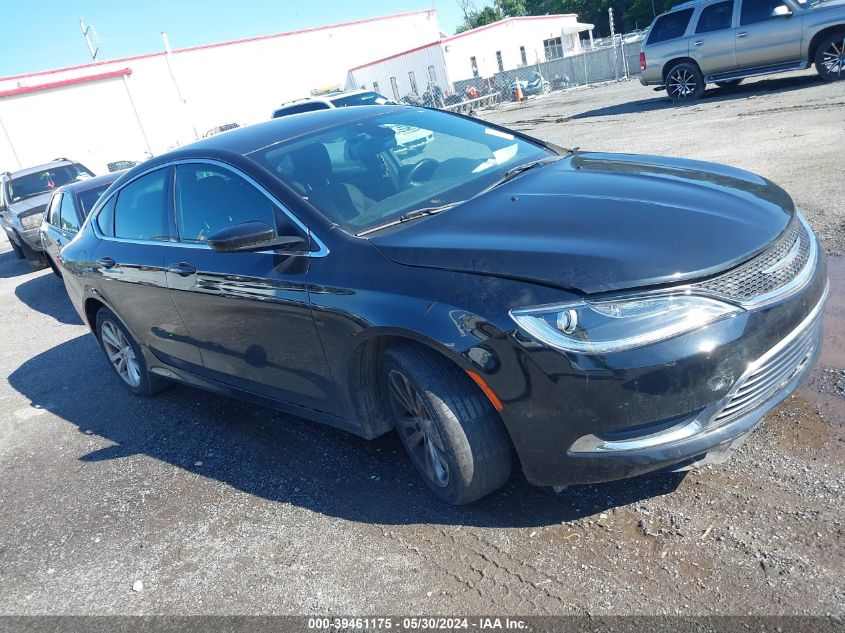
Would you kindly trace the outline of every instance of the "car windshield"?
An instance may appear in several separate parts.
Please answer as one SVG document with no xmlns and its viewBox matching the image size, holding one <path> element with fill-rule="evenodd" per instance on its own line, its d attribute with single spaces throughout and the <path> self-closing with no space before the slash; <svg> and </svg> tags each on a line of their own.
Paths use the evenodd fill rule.
<svg viewBox="0 0 845 633">
<path fill-rule="evenodd" d="M 338 225 L 353 233 L 359 233 L 390 222 L 419 209 L 442 208 L 471 198 L 499 180 L 514 167 L 557 155 L 547 148 L 485 124 L 442 112 L 407 107 L 371 118 L 357 120 L 293 140 L 280 142 L 253 152 L 249 157 L 270 170 Z"/>
<path fill-rule="evenodd" d="M 78 200 L 84 216 L 87 217 L 93 207 L 102 194 L 107 190 L 111 183 L 110 183 L 82 191 L 78 193 Z"/>
<path fill-rule="evenodd" d="M 331 98 L 332 104 L 338 107 L 367 105 L 383 105 L 390 102 L 387 98 L 375 92 L 368 91 L 365 92 Z"/>
<path fill-rule="evenodd" d="M 92 173 L 82 166 L 77 164 L 71 164 L 54 167 L 11 179 L 6 183 L 8 200 L 13 203 L 46 193 L 67 184 L 93 177 Z"/>
</svg>

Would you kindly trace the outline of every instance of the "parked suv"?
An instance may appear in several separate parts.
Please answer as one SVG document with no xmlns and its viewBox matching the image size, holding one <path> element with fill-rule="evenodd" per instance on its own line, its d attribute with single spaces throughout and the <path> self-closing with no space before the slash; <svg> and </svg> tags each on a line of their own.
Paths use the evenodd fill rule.
<svg viewBox="0 0 845 633">
<path fill-rule="evenodd" d="M 81 164 L 65 158 L 59 158 L 49 163 L 13 172 L 4 172 L 0 178 L 0 224 L 5 232 L 18 259 L 27 259 L 33 268 L 41 268 L 46 263 L 43 256 L 39 231 L 45 215 L 46 207 L 55 189 L 70 183 L 93 177 L 93 173 Z"/>
<path fill-rule="evenodd" d="M 677 6 L 656 18 L 649 29 L 649 36 L 640 58 L 642 84 L 665 87 L 670 98 L 676 102 L 701 98 L 707 83 L 714 83 L 720 87 L 733 87 L 747 77 L 808 68 L 814 63 L 820 77 L 828 82 L 845 78 L 845 2 L 841 0 L 822 0 L 811 3 L 794 0 L 694 0 Z"/>
</svg>

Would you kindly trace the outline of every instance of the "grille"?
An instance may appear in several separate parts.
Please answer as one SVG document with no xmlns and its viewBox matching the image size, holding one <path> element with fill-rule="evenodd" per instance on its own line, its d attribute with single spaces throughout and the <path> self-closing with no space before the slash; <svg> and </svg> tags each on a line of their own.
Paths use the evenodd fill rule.
<svg viewBox="0 0 845 633">
<path fill-rule="evenodd" d="M 752 366 L 734 387 L 728 401 L 713 419 L 712 424 L 721 424 L 749 412 L 774 396 L 805 367 L 812 357 L 819 343 L 822 300 L 812 316 L 787 339 L 757 361 Z"/>
<path fill-rule="evenodd" d="M 734 300 L 745 302 L 753 301 L 762 296 L 776 293 L 794 279 L 806 266 L 811 255 L 812 247 L 811 237 L 803 223 L 796 217 L 791 223 L 786 232 L 766 251 L 728 272 L 708 280 L 694 284 L 695 288 L 727 297 Z"/>
</svg>

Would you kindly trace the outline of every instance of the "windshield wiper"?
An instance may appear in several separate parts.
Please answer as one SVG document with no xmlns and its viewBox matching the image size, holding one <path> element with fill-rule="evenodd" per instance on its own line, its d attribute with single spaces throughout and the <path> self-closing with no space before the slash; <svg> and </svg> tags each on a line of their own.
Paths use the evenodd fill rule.
<svg viewBox="0 0 845 633">
<path fill-rule="evenodd" d="M 445 211 L 460 204 L 465 201 L 462 200 L 442 205 L 416 209 L 406 213 L 392 220 L 365 230 L 358 233 L 357 236 L 364 236 L 383 229 L 409 222 Z"/>
<path fill-rule="evenodd" d="M 551 163 L 556 162 L 562 158 L 562 156 L 555 156 L 540 159 L 519 165 L 510 169 L 506 172 L 496 181 L 477 194 L 481 195 L 511 180 L 517 176 L 527 171 Z"/>
</svg>

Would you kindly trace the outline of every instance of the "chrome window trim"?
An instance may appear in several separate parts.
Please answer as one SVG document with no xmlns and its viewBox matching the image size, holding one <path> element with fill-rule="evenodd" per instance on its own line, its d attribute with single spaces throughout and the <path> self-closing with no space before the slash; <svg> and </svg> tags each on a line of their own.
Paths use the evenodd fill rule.
<svg viewBox="0 0 845 633">
<path fill-rule="evenodd" d="M 99 200 L 89 215 L 94 233 L 99 239 L 121 243 L 148 245 L 164 245 L 173 247 L 212 250 L 207 243 L 183 242 L 176 240 L 142 240 L 105 235 L 100 231 L 97 221 L 98 216 L 102 208 L 125 187 L 140 178 L 160 169 L 168 169 L 174 166 L 190 164 L 203 164 L 217 166 L 230 171 L 242 178 L 257 189 L 275 205 L 308 236 L 318 247 L 318 251 L 298 251 L 284 252 L 284 256 L 324 257 L 328 255 L 330 251 L 323 241 L 291 212 L 286 206 L 274 196 L 262 185 L 253 178 L 238 168 L 228 163 L 216 159 L 196 158 L 183 158 L 156 165 L 139 173 L 124 183 L 117 189 Z M 281 251 L 273 250 L 261 250 L 254 253 L 279 255 Z"/>
</svg>

